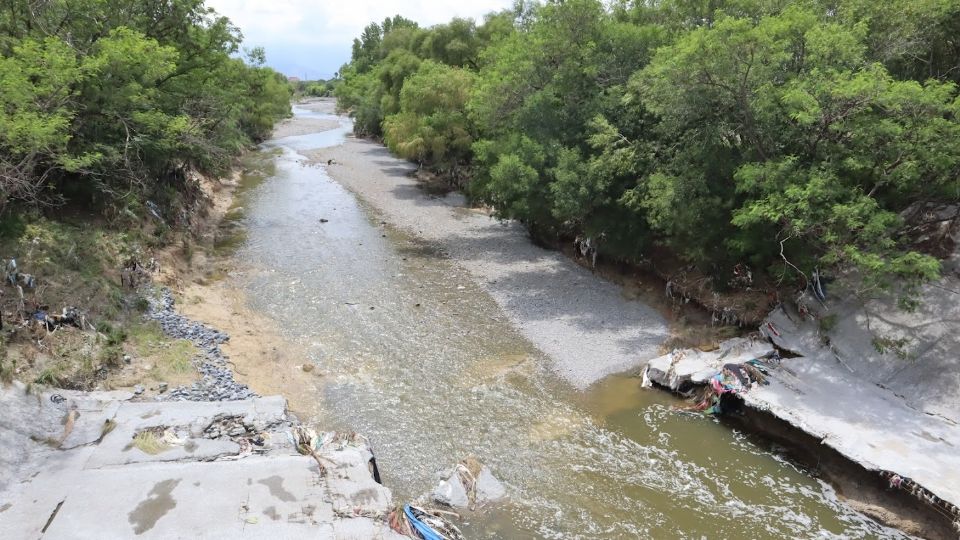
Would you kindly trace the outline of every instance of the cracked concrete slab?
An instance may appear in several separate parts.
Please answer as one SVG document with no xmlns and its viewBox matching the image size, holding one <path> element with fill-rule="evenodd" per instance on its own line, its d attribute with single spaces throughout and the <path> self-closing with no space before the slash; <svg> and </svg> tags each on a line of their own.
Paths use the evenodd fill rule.
<svg viewBox="0 0 960 540">
<path fill-rule="evenodd" d="M 203 432 L 217 417 L 235 417 L 248 424 L 265 427 L 286 421 L 285 400 L 279 396 L 238 401 L 218 402 L 126 402 L 119 406 L 114 417 L 115 429 L 102 441 L 87 465 L 89 469 L 143 462 L 192 460 L 203 461 L 238 454 L 241 449 L 235 441 L 204 438 Z M 144 452 L 133 444 L 134 437 L 144 430 L 163 427 L 178 428 L 174 430 L 181 443 L 171 445 L 162 451 L 155 453 Z"/>
<path fill-rule="evenodd" d="M 366 517 L 356 518 L 364 524 L 336 524 L 333 506 L 328 503 L 326 481 L 317 474 L 316 464 L 310 458 L 298 456 L 252 457 L 242 462 L 211 462 L 167 463 L 85 471 L 66 486 L 57 483 L 44 489 L 58 490 L 63 502 L 46 531 L 42 531 L 48 517 L 39 512 L 19 513 L 12 508 L 5 517 L 3 529 L 12 526 L 21 533 L 32 532 L 45 539 L 168 538 L 255 538 L 334 537 L 335 525 L 344 531 L 362 531 L 389 538 L 385 524 Z"/>
<path fill-rule="evenodd" d="M 843 455 L 871 470 L 890 471 L 913 480 L 945 501 L 960 507 L 960 429 L 942 418 L 922 413 L 910 407 L 901 399 L 889 392 L 854 378 L 832 359 L 816 358 L 784 359 L 783 368 L 772 372 L 771 384 L 748 392 L 743 398 L 748 405 L 763 410 L 821 439 L 822 443 L 835 449 Z"/>
<path fill-rule="evenodd" d="M 882 295 L 877 298 L 861 299 L 837 286 L 824 303 L 810 306 L 818 320 L 811 320 L 781 309 L 775 310 L 768 318 L 778 332 L 765 332 L 777 345 L 806 357 L 823 356 L 832 360 L 858 379 L 889 389 L 916 409 L 960 423 L 960 295 L 960 278 L 947 276 L 938 282 L 923 286 L 918 293 L 916 309 L 905 310 L 900 307 L 895 294 Z"/>
<path fill-rule="evenodd" d="M 0 421 L 16 424 L 10 412 L 39 414 L 35 430 L 41 434 L 63 430 L 59 420 L 68 406 L 81 413 L 75 419 L 76 441 L 93 441 L 60 450 L 18 433 L 19 449 L 38 458 L 13 471 L 9 485 L 0 492 L 0 538 L 85 539 L 126 538 L 289 538 L 316 537 L 346 539 L 402 538 L 387 527 L 385 519 L 392 504 L 390 491 L 374 481 L 367 464 L 371 454 L 362 443 L 339 440 L 318 450 L 328 469 L 322 476 L 313 458 L 297 454 L 287 436 L 285 400 L 277 397 L 228 402 L 134 402 L 114 400 L 128 395 L 70 396 L 73 402 L 28 394 L 21 388 L 0 389 L 0 402 L 11 406 L 0 411 Z M 179 425 L 185 432 L 185 444 L 154 455 L 127 448 L 138 430 Z M 238 452 L 239 445 L 226 434 L 213 441 L 204 430 L 216 419 L 225 419 L 252 427 L 240 439 L 262 436 L 254 426 L 268 426 L 265 453 Z M 99 431 L 106 418 L 116 425 L 105 435 Z"/>
<path fill-rule="evenodd" d="M 829 348 L 824 346 L 816 334 L 804 332 L 790 321 L 797 320 L 778 310 L 768 318 L 776 332 L 775 341 L 780 347 L 810 355 L 785 359 L 768 374 L 769 385 L 754 386 L 742 396 L 746 405 L 765 411 L 815 437 L 847 458 L 869 470 L 892 472 L 912 480 L 947 502 L 960 507 L 960 428 L 950 419 L 917 409 L 911 403 L 892 392 L 863 379 Z M 703 384 L 726 363 L 741 363 L 771 351 L 772 345 L 764 340 L 730 340 L 715 351 L 707 352 L 692 350 L 678 351 L 649 361 L 646 373 L 650 380 L 677 391 L 686 383 Z"/>
<path fill-rule="evenodd" d="M 0 389 L 0 491 L 16 480 L 28 477 L 37 465 L 44 462 L 49 455 L 57 454 L 64 450 L 91 444 L 100 439 L 104 430 L 104 422 L 115 414 L 122 400 L 128 399 L 133 395 L 126 392 L 82 392 L 63 390 L 38 392 L 22 383 L 16 381 L 10 385 Z"/>
<path fill-rule="evenodd" d="M 771 313 L 767 320 L 774 326 L 766 332 L 777 345 L 804 356 L 783 360 L 783 368 L 776 371 L 773 384 L 745 396 L 746 403 L 766 410 L 795 426 L 822 439 L 826 444 L 870 470 L 887 470 L 911 479 L 945 501 L 960 507 L 960 430 L 956 408 L 951 405 L 957 400 L 957 387 L 941 388 L 944 380 L 950 381 L 957 376 L 956 368 L 943 365 L 958 363 L 956 334 L 945 337 L 940 323 L 925 326 L 941 337 L 929 338 L 940 347 L 947 347 L 947 341 L 955 342 L 945 354 L 927 362 L 922 354 L 912 361 L 882 356 L 872 342 L 873 331 L 881 331 L 875 318 L 872 332 L 853 315 L 852 301 L 835 298 L 830 304 L 832 313 L 837 314 L 837 326 L 828 329 L 781 308 Z M 933 312 L 910 314 L 899 313 L 891 306 L 886 320 L 905 319 L 922 326 L 921 319 L 935 317 Z M 915 341 L 928 340 L 924 335 L 915 334 Z M 955 324 L 952 319 L 945 319 L 943 324 Z M 931 394 L 938 389 L 942 392 L 935 397 Z M 934 351 L 927 346 L 924 355 Z"/>
<path fill-rule="evenodd" d="M 371 475 L 367 465 L 371 454 L 364 449 L 353 447 L 347 447 L 342 449 L 321 450 L 321 455 L 336 465 L 328 467 L 328 480 L 330 496 L 334 512 L 342 516 L 362 516 L 375 515 L 384 516 L 389 512 L 391 505 L 391 496 L 389 490 L 381 485 L 369 482 Z"/>
</svg>

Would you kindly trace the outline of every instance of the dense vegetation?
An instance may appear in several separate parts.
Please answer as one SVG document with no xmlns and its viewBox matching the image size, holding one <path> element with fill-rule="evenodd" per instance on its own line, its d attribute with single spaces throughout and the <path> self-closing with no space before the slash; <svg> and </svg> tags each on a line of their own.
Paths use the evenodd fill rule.
<svg viewBox="0 0 960 540">
<path fill-rule="evenodd" d="M 157 369 L 151 378 L 174 382 L 192 369 L 185 343 L 160 343 L 158 329 L 143 325 L 141 312 L 147 301 L 122 286 L 120 268 L 133 259 L 145 264 L 160 247 L 181 238 L 185 260 L 190 261 L 192 231 L 203 221 L 193 218 L 206 207 L 193 171 L 216 175 L 226 172 L 245 147 L 268 136 L 275 121 L 290 114 L 291 87 L 283 76 L 264 66 L 263 50 L 240 51 L 241 34 L 229 21 L 203 6 L 203 0 L 5 0 L 0 8 L 0 261 L 16 258 L 18 271 L 33 277 L 19 289 L 4 279 L 0 293 L 0 383 L 15 379 L 72 388 L 90 388 L 103 384 L 108 370 L 121 365 L 124 351 L 147 358 Z M 51 334 L 40 320 L 69 306 L 77 308 L 87 323 L 81 329 L 66 325 Z"/>
<path fill-rule="evenodd" d="M 289 115 L 290 88 L 283 76 L 264 66 L 263 50 L 247 51 L 246 61 L 237 57 L 242 37 L 229 20 L 204 7 L 203 0 L 8 0 L 0 13 L 0 215 L 14 203 L 19 207 L 51 205 L 67 201 L 92 205 L 111 217 L 145 215 L 144 202 L 150 198 L 163 208 L 187 191 L 184 172 L 190 169 L 221 174 L 244 147 L 267 136 L 276 120 Z"/>
<path fill-rule="evenodd" d="M 294 85 L 294 98 L 303 97 L 332 97 L 334 87 L 336 80 L 327 81 L 323 80 L 299 80 Z"/>
<path fill-rule="evenodd" d="M 399 16 L 365 28 L 335 90 L 340 107 L 353 113 L 357 134 L 382 138 L 394 152 L 447 175 L 477 200 L 492 206 L 501 216 L 523 220 L 537 235 L 567 238 L 580 234 L 598 239 L 601 254 L 638 263 L 659 245 L 725 282 L 737 263 L 799 282 L 817 266 L 854 268 L 874 281 L 926 279 L 938 275 L 938 260 L 912 247 L 900 214 L 916 202 L 957 202 L 960 197 L 960 0 L 807 0 L 663 0 L 629 1 L 566 0 L 535 4 L 519 2 L 514 9 L 488 15 L 481 24 L 459 19 L 426 30 Z"/>
</svg>

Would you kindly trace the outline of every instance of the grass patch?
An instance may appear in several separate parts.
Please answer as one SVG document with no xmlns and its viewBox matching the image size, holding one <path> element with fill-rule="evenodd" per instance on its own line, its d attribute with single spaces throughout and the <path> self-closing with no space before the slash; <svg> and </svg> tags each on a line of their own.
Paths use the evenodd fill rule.
<svg viewBox="0 0 960 540">
<path fill-rule="evenodd" d="M 24 316 L 29 316 L 36 308 L 58 314 L 63 307 L 75 306 L 84 314 L 86 321 L 82 332 L 73 328 L 62 328 L 52 334 L 30 329 L 16 329 L 0 349 L 17 349 L 7 358 L 0 358 L 0 380 L 15 377 L 40 384 L 75 389 L 89 389 L 102 380 L 108 370 L 121 364 L 122 345 L 127 337 L 124 328 L 130 319 L 139 319 L 144 304 L 131 297 L 129 289 L 120 288 L 119 271 L 124 261 L 133 256 L 147 258 L 143 232 L 137 228 L 125 230 L 110 229 L 98 221 L 79 217 L 68 212 L 62 219 L 55 221 L 34 213 L 11 214 L 0 220 L 0 258 L 16 258 L 19 271 L 35 276 L 37 288 L 25 291 Z M 0 299 L 0 310 L 15 313 L 19 308 L 17 294 L 10 294 L 10 286 L 0 285 L 7 289 Z M 105 339 L 90 331 L 93 324 Z"/>
<path fill-rule="evenodd" d="M 137 311 L 141 313 L 145 313 L 149 310 L 150 304 L 148 299 L 142 296 L 138 296 L 135 300 L 134 307 Z"/>
<path fill-rule="evenodd" d="M 838 322 L 838 317 L 836 314 L 832 314 L 823 317 L 819 319 L 819 327 L 821 331 L 825 333 L 829 332 L 835 328 Z"/>
<path fill-rule="evenodd" d="M 182 380 L 185 376 L 194 374 L 193 358 L 199 354 L 198 350 L 191 342 L 181 339 L 173 340 L 165 336 L 158 323 L 152 322 L 133 324 L 128 331 L 128 343 L 138 357 L 146 359 L 152 363 L 148 376 L 157 381 Z"/>
<path fill-rule="evenodd" d="M 62 379 L 62 370 L 59 365 L 45 368 L 38 373 L 33 382 L 39 384 L 50 386 L 57 386 Z"/>
<path fill-rule="evenodd" d="M 96 442 L 98 443 L 102 441 L 104 437 L 115 429 L 117 424 L 114 420 L 110 419 L 106 419 L 101 429 L 101 433 L 99 437 Z"/>
<path fill-rule="evenodd" d="M 20 348 L 21 352 L 32 353 L 24 359 L 24 365 L 30 366 L 29 375 L 31 381 L 42 385 L 82 390 L 89 390 L 102 380 L 109 369 L 119 364 L 120 352 L 119 345 L 111 345 L 96 334 L 71 328 L 62 328 L 55 334 L 45 338 L 47 345 L 46 349 L 39 351 L 31 350 L 29 345 Z"/>
<path fill-rule="evenodd" d="M 0 383 L 8 384 L 12 382 L 16 371 L 16 360 L 9 358 L 8 349 L 5 336 L 0 333 Z"/>
<path fill-rule="evenodd" d="M 895 339 L 877 336 L 872 341 L 873 346 L 877 352 L 883 355 L 888 353 L 892 353 L 901 360 L 906 360 L 910 357 L 906 349 L 909 342 L 908 338 Z"/>
<path fill-rule="evenodd" d="M 11 383 L 13 381 L 16 370 L 16 365 L 15 361 L 9 361 L 5 358 L 0 358 L 0 382 L 7 384 Z"/>
<path fill-rule="evenodd" d="M 163 428 L 152 428 L 140 432 L 135 435 L 131 443 L 132 447 L 136 448 L 145 453 L 151 455 L 156 455 L 171 449 L 172 448 L 163 438 Z"/>
</svg>

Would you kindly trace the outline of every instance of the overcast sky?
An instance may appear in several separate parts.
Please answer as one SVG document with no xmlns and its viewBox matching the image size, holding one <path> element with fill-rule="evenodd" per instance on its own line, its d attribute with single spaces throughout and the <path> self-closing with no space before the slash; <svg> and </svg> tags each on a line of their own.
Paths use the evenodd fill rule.
<svg viewBox="0 0 960 540">
<path fill-rule="evenodd" d="M 448 21 L 455 16 L 474 18 L 479 22 L 484 14 L 511 6 L 513 0 L 207 0 L 207 5 L 230 18 L 243 32 L 245 47 L 262 46 L 266 51 L 268 65 L 287 75 L 311 79 L 331 77 L 349 58 L 352 41 L 367 24 L 398 14 L 415 21 L 424 27 Z"/>
</svg>

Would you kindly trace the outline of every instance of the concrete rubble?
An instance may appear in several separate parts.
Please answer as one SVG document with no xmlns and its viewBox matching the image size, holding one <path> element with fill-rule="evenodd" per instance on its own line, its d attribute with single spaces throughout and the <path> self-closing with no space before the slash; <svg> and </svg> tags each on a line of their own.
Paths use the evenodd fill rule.
<svg viewBox="0 0 960 540">
<path fill-rule="evenodd" d="M 0 489 L 0 538 L 82 539 L 129 538 L 276 538 L 313 537 L 352 539 L 403 538 L 388 528 L 385 519 L 392 506 L 390 491 L 373 480 L 368 464 L 370 452 L 365 445 L 350 443 L 324 444 L 318 451 L 328 470 L 322 477 L 313 458 L 298 454 L 288 433 L 293 422 L 286 412 L 283 398 L 270 397 L 218 402 L 132 402 L 130 393 L 49 391 L 34 396 L 24 385 L 16 384 L 0 390 L 0 439 L 2 443 Z M 73 417 L 69 431 L 60 421 L 68 416 Z M 24 413 L 35 421 L 23 423 Z"/>
<path fill-rule="evenodd" d="M 852 461 L 891 480 L 891 485 L 899 486 L 902 479 L 917 487 L 915 496 L 957 521 L 960 504 L 960 380 L 960 345 L 959 341 L 960 303 L 936 290 L 957 286 L 955 276 L 921 290 L 920 308 L 911 312 L 898 309 L 894 298 L 862 302 L 835 294 L 805 319 L 797 311 L 778 307 L 761 326 L 762 340 L 735 339 L 724 343 L 716 351 L 680 350 L 648 361 L 644 378 L 672 390 L 687 393 L 706 383 L 728 363 L 740 364 L 771 352 L 774 346 L 789 353 L 770 370 L 766 385 L 753 385 L 740 396 L 746 406 L 764 411 L 814 437 Z M 900 344 L 902 351 L 878 346 L 878 339 L 884 344 Z"/>
<path fill-rule="evenodd" d="M 468 458 L 450 469 L 439 473 L 440 481 L 430 495 L 432 501 L 439 504 L 459 509 L 472 509 L 503 500 L 507 494 L 505 487 L 493 474 L 488 466 L 482 464 L 473 459 Z"/>
<path fill-rule="evenodd" d="M 191 387 L 174 388 L 146 402 L 141 386 L 132 392 L 83 392 L 39 389 L 17 382 L 0 388 L 0 538 L 86 539 L 139 538 L 290 538 L 313 537 L 341 539 L 405 538 L 391 530 L 385 521 L 393 506 L 390 491 L 375 480 L 370 467 L 372 452 L 362 437 L 324 434 L 314 450 L 327 472 L 321 475 L 315 457 L 299 454 L 291 434 L 298 421 L 288 414 L 283 397 L 259 397 L 235 378 L 220 347 L 230 336 L 176 314 L 172 294 L 163 288 L 151 303 L 147 317 L 158 321 L 167 336 L 191 340 L 202 352 L 195 362 L 202 379 Z"/>
<path fill-rule="evenodd" d="M 853 330 L 843 339 L 823 340 L 809 325 L 796 323 L 800 318 L 779 308 L 768 319 L 778 333 L 771 338 L 776 344 L 804 356 L 784 360 L 783 368 L 773 374 L 771 385 L 745 395 L 747 405 L 764 410 L 818 438 L 827 445 L 869 470 L 888 471 L 912 480 L 933 495 L 956 507 L 960 507 L 960 429 L 956 420 L 957 409 L 947 410 L 937 406 L 955 399 L 957 389 L 953 388 L 934 399 L 923 386 L 924 379 L 935 387 L 941 378 L 957 376 L 956 368 L 940 374 L 941 361 L 928 365 L 910 362 L 915 379 L 907 384 L 904 377 L 893 383 L 903 394 L 875 382 L 884 376 L 878 364 L 872 373 L 867 367 L 872 363 L 867 347 L 853 344 L 861 337 Z M 958 359 L 955 349 L 949 361 L 956 363 Z"/>
<path fill-rule="evenodd" d="M 692 385 L 703 385 L 721 370 L 723 365 L 728 363 L 741 364 L 751 359 L 760 357 L 773 352 L 773 346 L 764 340 L 754 340 L 742 338 L 736 338 L 722 343 L 720 347 L 713 351 L 702 351 L 694 349 L 678 350 L 650 360 L 646 365 L 645 374 L 649 380 L 675 391 L 681 391 Z"/>
</svg>

